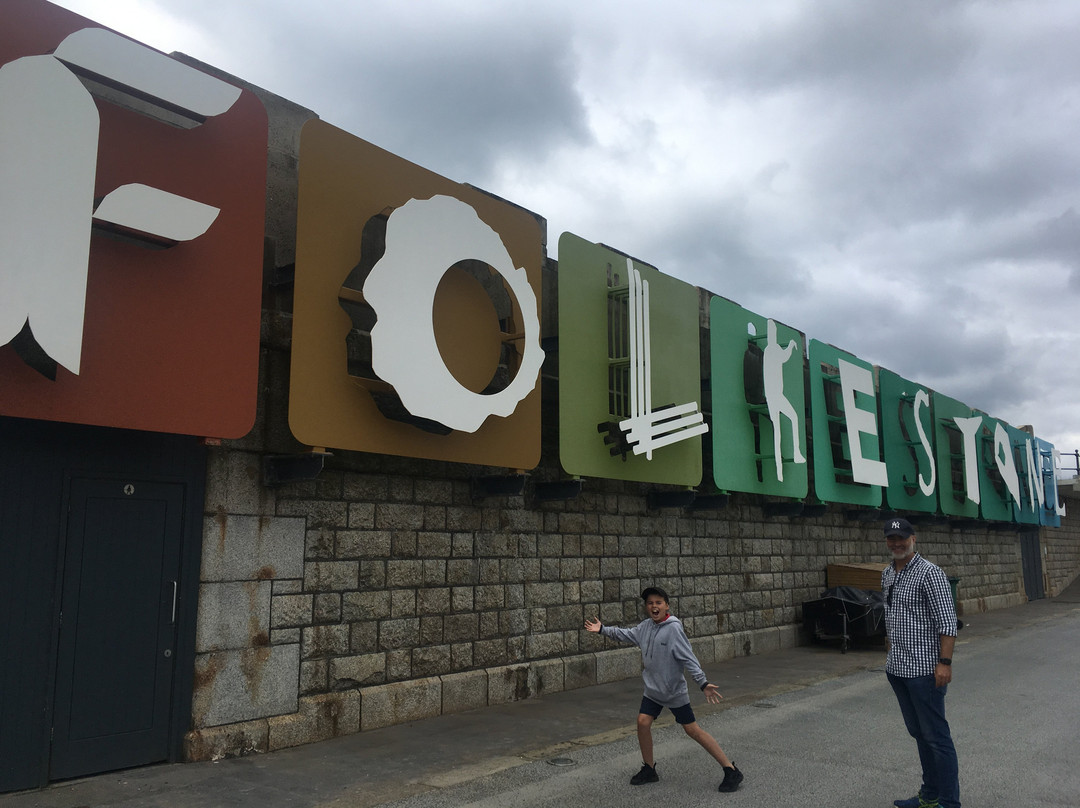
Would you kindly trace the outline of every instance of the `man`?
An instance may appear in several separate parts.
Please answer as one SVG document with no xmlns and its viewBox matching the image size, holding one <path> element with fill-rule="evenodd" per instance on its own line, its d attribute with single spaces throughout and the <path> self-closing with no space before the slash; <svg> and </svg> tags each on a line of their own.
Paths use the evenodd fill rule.
<svg viewBox="0 0 1080 808">
<path fill-rule="evenodd" d="M 958 762 L 945 712 L 945 696 L 951 677 L 951 666 L 957 626 L 955 609 L 948 580 L 943 571 L 915 551 L 916 532 L 906 519 L 896 517 L 886 522 L 883 531 L 893 562 L 882 571 L 882 587 L 886 600 L 886 624 L 888 640 L 887 677 L 897 697 L 907 730 L 916 741 L 922 769 L 922 784 L 916 797 L 893 802 L 899 808 L 959 808 Z"/>
<path fill-rule="evenodd" d="M 644 691 L 637 721 L 637 732 L 643 763 L 641 770 L 631 778 L 630 784 L 636 786 L 659 781 L 653 754 L 652 725 L 666 706 L 689 737 L 696 741 L 723 767 L 724 777 L 718 790 L 722 792 L 735 792 L 744 778 L 742 772 L 731 762 L 712 735 L 698 725 L 690 703 L 684 670 L 688 672 L 701 689 L 709 703 L 718 703 L 722 698 L 715 684 L 709 683 L 693 651 L 680 621 L 671 613 L 668 593 L 658 587 L 648 587 L 641 594 L 648 617 L 631 629 L 603 625 L 596 618 L 587 618 L 584 625 L 587 630 L 620 641 L 637 645 L 642 651 Z"/>
</svg>

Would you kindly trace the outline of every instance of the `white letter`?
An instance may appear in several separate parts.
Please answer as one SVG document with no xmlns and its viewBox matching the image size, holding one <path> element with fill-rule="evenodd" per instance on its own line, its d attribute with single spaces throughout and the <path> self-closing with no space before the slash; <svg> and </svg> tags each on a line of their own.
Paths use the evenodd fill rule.
<svg viewBox="0 0 1080 808">
<path fill-rule="evenodd" d="M 919 389 L 915 396 L 914 407 L 914 414 L 916 429 L 922 446 L 926 454 L 929 465 L 929 479 L 924 481 L 921 472 L 918 479 L 920 489 L 924 496 L 929 496 L 933 493 L 936 483 L 936 463 L 930 442 L 926 434 L 919 416 L 920 407 L 928 407 L 930 402 L 929 395 L 925 390 Z"/>
<path fill-rule="evenodd" d="M 1052 448 L 1052 462 L 1051 464 L 1053 472 L 1053 483 L 1055 506 L 1055 511 L 1058 516 L 1062 517 L 1066 515 L 1066 511 L 1065 506 L 1058 493 L 1057 475 L 1058 462 L 1060 454 L 1056 448 Z"/>
<path fill-rule="evenodd" d="M 57 363 L 78 375 L 80 367 L 99 125 L 99 116 L 92 97 L 73 74 L 52 56 L 29 56 L 0 67 L 0 210 L 0 273 L 4 278 L 4 291 L 0 298 L 0 344 L 6 344 L 20 332 L 27 320 L 38 345 Z"/>
<path fill-rule="evenodd" d="M 976 437 L 983 423 L 982 415 L 971 417 L 954 417 L 954 420 L 963 435 L 962 450 L 965 474 L 965 483 L 966 495 L 969 500 L 977 504 L 981 503 L 978 468 L 978 454 Z"/>
<path fill-rule="evenodd" d="M 1007 432 L 1000 422 L 996 424 L 994 439 L 994 457 L 998 470 L 1002 477 L 1010 494 L 1018 505 L 1020 504 L 1020 485 L 1011 443 Z"/>
<path fill-rule="evenodd" d="M 867 458 L 862 454 L 861 435 L 871 435 L 876 439 L 878 435 L 876 408 L 872 411 L 858 408 L 855 402 L 855 392 L 861 392 L 876 400 L 873 382 L 873 376 L 870 370 L 840 359 L 839 364 L 843 403 L 847 428 L 849 449 L 851 457 L 853 479 L 857 482 L 888 487 L 887 467 L 882 461 Z"/>
<path fill-rule="evenodd" d="M 1028 478 L 1029 501 L 1032 510 L 1036 512 L 1045 505 L 1045 493 L 1042 475 L 1042 460 L 1037 448 L 1030 439 L 1025 439 L 1025 449 Z"/>
</svg>

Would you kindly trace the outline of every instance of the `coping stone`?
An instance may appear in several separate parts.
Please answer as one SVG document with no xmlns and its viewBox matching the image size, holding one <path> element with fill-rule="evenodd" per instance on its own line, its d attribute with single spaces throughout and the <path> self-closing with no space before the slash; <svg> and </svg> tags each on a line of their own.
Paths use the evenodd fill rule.
<svg viewBox="0 0 1080 808">
<path fill-rule="evenodd" d="M 442 706 L 441 681 L 437 676 L 421 679 L 396 682 L 361 689 L 361 727 L 362 731 L 434 717 L 440 714 Z"/>
</svg>

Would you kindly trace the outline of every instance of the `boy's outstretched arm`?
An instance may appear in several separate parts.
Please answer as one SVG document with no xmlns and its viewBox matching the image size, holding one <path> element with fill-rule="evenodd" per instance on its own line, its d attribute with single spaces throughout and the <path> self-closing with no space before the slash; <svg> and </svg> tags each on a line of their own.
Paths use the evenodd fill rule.
<svg viewBox="0 0 1080 808">
<path fill-rule="evenodd" d="M 584 628 L 590 632 L 597 633 L 614 640 L 634 644 L 638 644 L 638 640 L 634 629 L 628 629 L 620 627 L 610 626 L 603 626 L 601 622 L 598 618 L 586 618 Z"/>
</svg>

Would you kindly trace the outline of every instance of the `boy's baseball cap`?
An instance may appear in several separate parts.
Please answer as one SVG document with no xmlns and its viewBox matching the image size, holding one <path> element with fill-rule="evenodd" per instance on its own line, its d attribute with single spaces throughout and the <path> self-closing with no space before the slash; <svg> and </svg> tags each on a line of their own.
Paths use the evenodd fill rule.
<svg viewBox="0 0 1080 808">
<path fill-rule="evenodd" d="M 658 587 L 648 587 L 642 591 L 641 598 L 644 602 L 651 596 L 659 596 L 666 602 L 670 602 L 670 598 L 666 591 Z"/>
<path fill-rule="evenodd" d="M 898 535 L 906 538 L 915 534 L 914 528 L 906 519 L 900 518 L 893 518 L 886 522 L 884 528 L 884 534 L 886 537 Z"/>
</svg>

